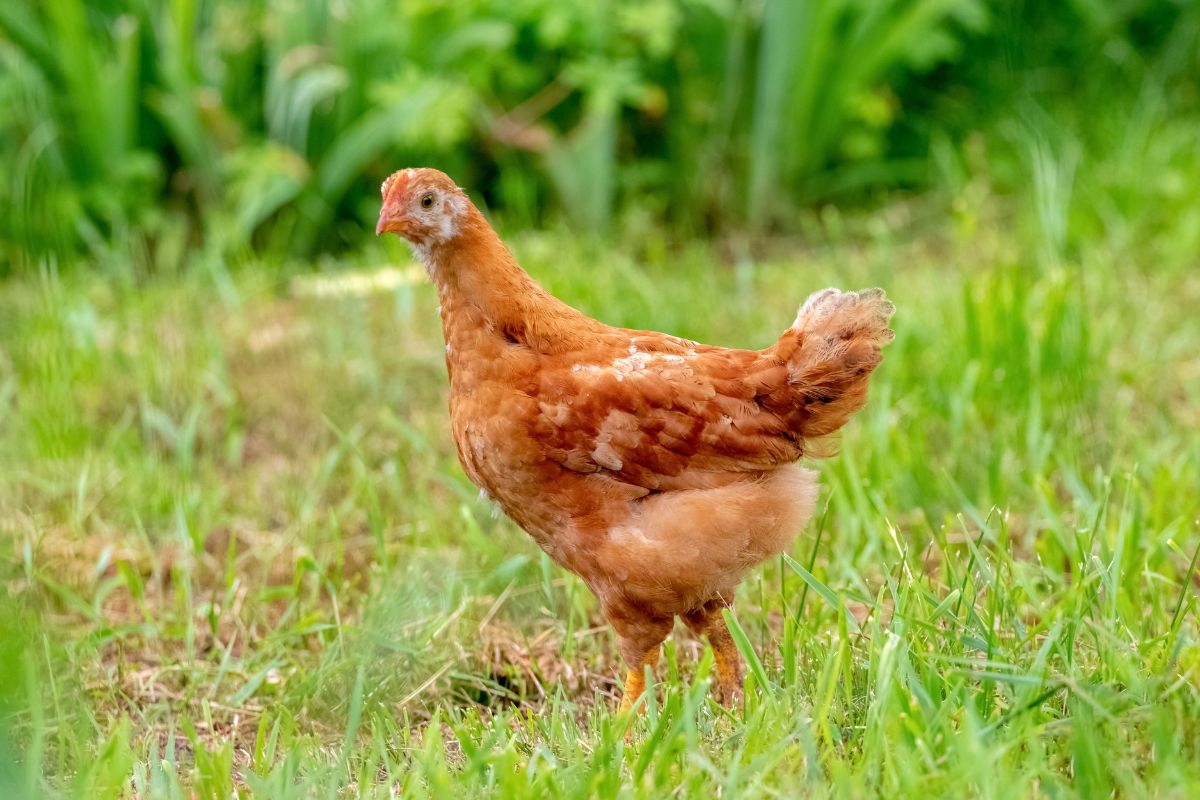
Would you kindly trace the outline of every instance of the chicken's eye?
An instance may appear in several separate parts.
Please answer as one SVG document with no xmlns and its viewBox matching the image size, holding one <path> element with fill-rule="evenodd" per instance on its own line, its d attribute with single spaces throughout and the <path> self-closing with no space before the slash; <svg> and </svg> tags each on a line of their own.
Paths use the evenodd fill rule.
<svg viewBox="0 0 1200 800">
<path fill-rule="evenodd" d="M 421 207 L 427 209 L 432 207 L 434 203 L 434 198 L 432 194 L 427 194 L 421 197 L 420 202 Z"/>
</svg>

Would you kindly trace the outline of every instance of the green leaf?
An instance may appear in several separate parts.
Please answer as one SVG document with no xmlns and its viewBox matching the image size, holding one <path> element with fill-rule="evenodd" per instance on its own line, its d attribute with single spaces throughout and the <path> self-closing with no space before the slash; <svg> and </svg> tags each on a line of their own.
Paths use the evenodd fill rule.
<svg viewBox="0 0 1200 800">
<path fill-rule="evenodd" d="M 823 583 L 787 554 L 782 555 L 786 564 L 808 585 L 829 603 L 831 607 L 842 612 L 846 619 L 847 626 L 856 633 L 860 631 L 860 627 L 854 617 L 845 606 L 840 597 L 833 590 Z"/>
</svg>

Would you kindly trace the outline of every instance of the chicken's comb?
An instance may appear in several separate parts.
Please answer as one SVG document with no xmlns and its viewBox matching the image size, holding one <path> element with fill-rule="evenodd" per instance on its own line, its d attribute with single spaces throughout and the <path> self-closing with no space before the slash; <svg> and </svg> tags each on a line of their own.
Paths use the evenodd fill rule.
<svg viewBox="0 0 1200 800">
<path fill-rule="evenodd" d="M 393 173 L 381 184 L 381 194 L 385 204 L 389 201 L 396 190 L 402 190 L 407 183 L 411 170 L 405 169 Z"/>
</svg>

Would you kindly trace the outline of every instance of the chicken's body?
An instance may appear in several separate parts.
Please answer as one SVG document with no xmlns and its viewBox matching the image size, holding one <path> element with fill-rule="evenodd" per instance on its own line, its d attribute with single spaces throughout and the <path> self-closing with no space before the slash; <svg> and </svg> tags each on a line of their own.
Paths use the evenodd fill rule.
<svg viewBox="0 0 1200 800">
<path fill-rule="evenodd" d="M 546 292 L 522 270 L 482 216 L 449 179 L 434 170 L 404 170 L 384 183 L 384 206 L 378 230 L 397 230 L 412 242 L 438 288 L 450 381 L 450 415 L 460 460 L 469 478 L 489 494 L 556 562 L 580 576 L 599 599 L 630 669 L 625 702 L 640 694 L 642 666 L 656 663 L 658 648 L 678 616 L 713 643 L 726 697 L 738 691 L 737 658 L 720 613 L 748 568 L 785 549 L 810 516 L 817 496 L 815 473 L 796 465 L 810 441 L 836 431 L 865 402 L 868 374 L 879 363 L 892 307 L 878 290 L 855 294 L 827 290 L 810 298 L 793 324 L 773 346 L 759 352 L 711 347 L 660 333 L 613 328 L 583 315 Z"/>
</svg>

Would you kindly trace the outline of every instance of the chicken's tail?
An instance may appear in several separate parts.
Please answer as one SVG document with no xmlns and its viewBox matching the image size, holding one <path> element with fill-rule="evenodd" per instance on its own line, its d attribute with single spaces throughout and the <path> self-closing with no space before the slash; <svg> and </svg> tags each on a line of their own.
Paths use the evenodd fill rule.
<svg viewBox="0 0 1200 800">
<path fill-rule="evenodd" d="M 803 407 L 799 433 L 804 439 L 815 439 L 835 432 L 845 424 L 850 416 L 866 404 L 869 375 L 882 360 L 882 348 L 895 337 L 888 324 L 896 308 L 881 289 L 869 289 L 858 292 L 845 292 L 830 288 L 812 294 L 800 308 L 795 321 L 780 343 L 787 352 L 780 352 L 788 364 L 788 382 Z"/>
</svg>

